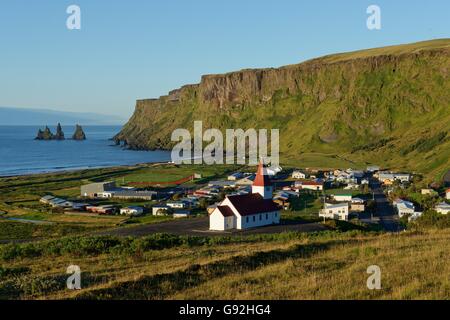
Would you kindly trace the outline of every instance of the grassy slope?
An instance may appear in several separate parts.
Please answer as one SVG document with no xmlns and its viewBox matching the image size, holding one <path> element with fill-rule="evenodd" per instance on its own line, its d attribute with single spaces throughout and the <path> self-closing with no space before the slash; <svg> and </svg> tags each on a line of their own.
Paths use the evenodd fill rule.
<svg viewBox="0 0 450 320">
<path fill-rule="evenodd" d="M 207 85 L 203 83 L 197 88 L 184 89 L 184 98 L 177 102 L 169 102 L 166 97 L 156 101 L 139 103 L 134 115 L 119 136 L 127 140 L 135 147 L 170 147 L 170 134 L 176 128 L 192 128 L 194 120 L 203 120 L 205 127 L 230 128 L 281 128 L 280 138 L 282 162 L 308 166 L 364 166 L 368 163 L 375 163 L 398 169 L 416 170 L 432 178 L 439 177 L 450 167 L 450 139 L 449 135 L 450 111 L 450 80 L 448 82 L 450 39 L 443 39 L 412 44 L 352 52 L 328 56 L 266 72 L 266 82 L 261 89 L 261 96 L 270 96 L 269 100 L 249 96 L 244 87 L 246 71 L 224 75 L 225 80 L 213 84 L 218 88 L 232 82 L 229 96 L 244 96 L 241 102 L 228 102 L 220 109 L 199 98 Z M 234 80 L 242 73 L 242 83 Z"/>
<path fill-rule="evenodd" d="M 0 297 L 5 298 L 72 298 L 95 299 L 317 299 L 442 299 L 450 296 L 449 267 L 446 257 L 449 250 L 450 230 L 432 230 L 421 233 L 411 233 L 375 235 L 367 234 L 340 234 L 302 235 L 246 242 L 236 242 L 198 246 L 177 246 L 160 250 L 138 250 L 95 255 L 71 254 L 56 254 L 39 257 L 3 261 L 2 266 L 10 271 L 28 269 L 14 278 L 8 277 L 0 278 Z M 79 292 L 65 290 L 65 270 L 70 263 L 81 266 L 83 290 Z M 367 267 L 374 264 L 380 266 L 382 271 L 382 290 L 372 292 L 366 288 Z M 50 256 L 53 264 L 47 263 Z"/>
</svg>

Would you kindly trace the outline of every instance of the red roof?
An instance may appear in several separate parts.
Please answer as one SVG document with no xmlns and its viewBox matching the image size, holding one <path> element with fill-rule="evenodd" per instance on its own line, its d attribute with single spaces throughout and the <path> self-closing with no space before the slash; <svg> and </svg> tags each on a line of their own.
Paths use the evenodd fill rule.
<svg viewBox="0 0 450 320">
<path fill-rule="evenodd" d="M 272 199 L 264 199 L 259 193 L 253 193 L 255 194 L 250 194 L 230 196 L 227 197 L 239 213 L 241 216 L 245 216 L 252 215 L 269 212 L 278 211 L 279 209 L 278 204 L 274 203 Z"/>
<path fill-rule="evenodd" d="M 262 162 L 260 162 L 258 166 L 258 168 L 255 179 L 253 183 L 253 186 L 260 186 L 264 187 L 267 186 L 271 186 L 270 178 L 265 174 L 264 170 L 264 166 Z"/>
<path fill-rule="evenodd" d="M 228 206 L 218 206 L 217 208 L 221 213 L 224 217 L 229 217 L 234 215 L 234 214 L 230 207 Z"/>
<path fill-rule="evenodd" d="M 448 189 L 447 188 L 446 193 L 450 193 L 450 189 Z"/>
<path fill-rule="evenodd" d="M 313 181 L 309 181 L 307 182 L 303 182 L 300 184 L 305 185 L 314 185 L 316 186 L 323 185 L 323 183 Z"/>
</svg>

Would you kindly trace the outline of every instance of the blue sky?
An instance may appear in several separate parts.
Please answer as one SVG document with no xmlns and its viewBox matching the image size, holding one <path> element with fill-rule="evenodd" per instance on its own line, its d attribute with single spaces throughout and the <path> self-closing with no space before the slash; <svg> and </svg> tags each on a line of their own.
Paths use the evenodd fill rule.
<svg viewBox="0 0 450 320">
<path fill-rule="evenodd" d="M 157 97 L 185 84 L 198 82 L 203 74 L 228 72 L 244 68 L 273 67 L 295 63 L 326 54 L 396 44 L 449 37 L 450 25 L 450 0 L 419 1 L 409 0 L 371 0 L 318 0 L 314 1 L 286 0 L 269 1 L 261 0 L 167 0 L 161 1 L 127 0 L 42 0 L 38 1 L 20 0 L 0 0 L 0 106 L 52 108 L 56 110 L 107 113 L 128 118 L 133 111 L 136 99 Z M 366 28 L 366 8 L 373 3 L 381 7 L 382 30 L 371 31 Z M 67 30 L 66 25 L 66 9 L 71 3 L 81 7 L 81 30 Z"/>
</svg>

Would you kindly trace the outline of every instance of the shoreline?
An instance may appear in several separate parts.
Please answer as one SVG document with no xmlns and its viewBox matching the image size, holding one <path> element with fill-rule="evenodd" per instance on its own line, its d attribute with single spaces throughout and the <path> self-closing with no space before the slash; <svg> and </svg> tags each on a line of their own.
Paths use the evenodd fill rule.
<svg viewBox="0 0 450 320">
<path fill-rule="evenodd" d="M 133 164 L 125 165 L 103 166 L 93 167 L 87 167 L 68 169 L 41 172 L 22 174 L 10 175 L 0 175 L 0 179 L 17 178 L 30 177 L 34 177 L 47 175 L 54 174 L 66 174 L 75 173 L 79 171 L 93 170 L 104 169 L 114 169 L 127 168 L 144 166 L 149 165 L 157 165 L 170 164 L 172 161 L 158 161 L 154 162 L 150 162 Z"/>
</svg>

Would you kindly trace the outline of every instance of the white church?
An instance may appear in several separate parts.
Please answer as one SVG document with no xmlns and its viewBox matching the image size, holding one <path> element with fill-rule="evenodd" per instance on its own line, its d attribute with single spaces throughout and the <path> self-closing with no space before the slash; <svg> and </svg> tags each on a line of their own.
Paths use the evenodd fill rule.
<svg viewBox="0 0 450 320">
<path fill-rule="evenodd" d="M 251 228 L 258 227 L 280 223 L 280 210 L 277 204 L 273 202 L 273 187 L 267 174 L 266 169 L 262 163 L 259 163 L 258 170 L 252 186 L 252 194 L 227 196 L 210 215 L 210 230 L 219 231 L 223 231 L 231 229 L 236 229 L 241 230 Z"/>
</svg>

